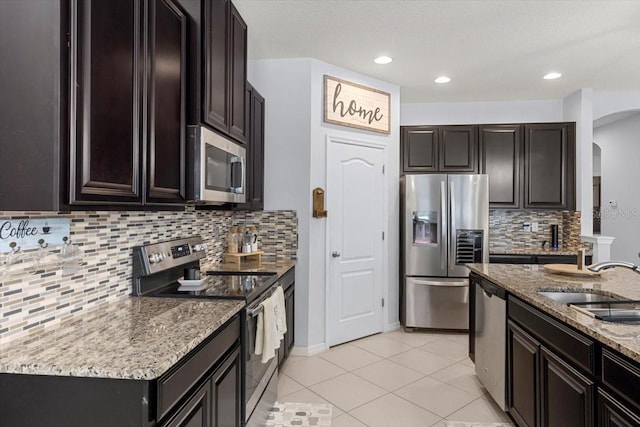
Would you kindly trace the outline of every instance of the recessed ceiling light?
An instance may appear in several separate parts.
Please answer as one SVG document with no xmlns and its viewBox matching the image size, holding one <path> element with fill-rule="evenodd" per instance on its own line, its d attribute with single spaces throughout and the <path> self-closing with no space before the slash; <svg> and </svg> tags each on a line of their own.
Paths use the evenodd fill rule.
<svg viewBox="0 0 640 427">
<path fill-rule="evenodd" d="M 391 57 L 382 55 L 373 60 L 376 64 L 380 64 L 382 65 L 391 63 L 393 60 Z"/>
<path fill-rule="evenodd" d="M 556 79 L 562 76 L 562 74 L 557 72 L 551 72 L 543 76 L 543 79 L 549 80 Z"/>
<path fill-rule="evenodd" d="M 434 80 L 435 82 L 440 84 L 445 83 L 447 83 L 451 81 L 451 80 L 449 77 L 445 76 L 440 76 Z"/>
</svg>

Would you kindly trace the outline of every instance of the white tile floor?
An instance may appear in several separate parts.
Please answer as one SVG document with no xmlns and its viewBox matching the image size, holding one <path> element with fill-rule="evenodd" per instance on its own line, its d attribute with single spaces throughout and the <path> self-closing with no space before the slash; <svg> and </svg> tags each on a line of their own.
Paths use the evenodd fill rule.
<svg viewBox="0 0 640 427">
<path fill-rule="evenodd" d="M 409 333 L 399 330 L 365 338 L 335 347 L 324 353 L 310 357 L 290 356 L 280 373 L 278 387 L 278 402 L 329 403 L 333 405 L 333 427 L 367 426 L 372 427 L 400 427 L 427 426 L 444 427 L 444 421 L 510 422 L 508 416 L 504 414 L 487 393 L 474 374 L 473 363 L 467 358 L 467 336 L 463 334 L 420 332 Z"/>
</svg>

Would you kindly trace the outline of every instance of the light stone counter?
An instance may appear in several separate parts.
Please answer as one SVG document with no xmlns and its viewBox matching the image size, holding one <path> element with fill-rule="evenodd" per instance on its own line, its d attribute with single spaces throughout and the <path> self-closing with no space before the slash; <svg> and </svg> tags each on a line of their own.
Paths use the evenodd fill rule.
<svg viewBox="0 0 640 427">
<path fill-rule="evenodd" d="M 517 248 L 503 249 L 495 248 L 490 250 L 490 255 L 543 255 L 547 256 L 562 255 L 570 255 L 577 256 L 577 250 L 564 250 L 560 249 L 556 250 L 548 249 L 533 249 Z M 591 250 L 585 252 L 586 255 L 593 255 Z"/>
<path fill-rule="evenodd" d="M 630 270 L 619 268 L 609 270 L 599 277 L 579 277 L 547 273 L 541 265 L 479 264 L 469 264 L 468 267 L 474 272 L 503 287 L 509 292 L 554 317 L 566 323 L 635 360 L 640 362 L 640 324 L 631 324 L 604 322 L 581 313 L 563 304 L 537 294 L 541 290 L 561 290 L 568 291 L 575 290 L 583 292 L 587 289 L 594 289 L 596 293 L 618 296 L 625 299 L 640 300 L 640 275 Z"/>
<path fill-rule="evenodd" d="M 82 315 L 21 338 L 17 338 L 0 346 L 0 373 L 20 373 L 24 374 L 150 380 L 159 377 L 244 307 L 244 301 L 222 300 L 200 300 L 165 298 L 134 297 L 99 306 Z"/>
</svg>

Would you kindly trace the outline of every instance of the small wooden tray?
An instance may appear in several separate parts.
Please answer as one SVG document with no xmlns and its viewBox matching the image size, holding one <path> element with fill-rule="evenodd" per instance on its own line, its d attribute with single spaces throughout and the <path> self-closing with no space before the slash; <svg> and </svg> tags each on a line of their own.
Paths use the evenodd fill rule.
<svg viewBox="0 0 640 427">
<path fill-rule="evenodd" d="M 256 251 L 249 253 L 224 253 L 225 261 L 226 262 L 237 264 L 238 267 L 240 267 L 243 259 L 247 261 L 257 261 L 259 267 L 261 264 L 261 258 L 264 252 L 262 251 Z"/>
<path fill-rule="evenodd" d="M 565 264 L 544 264 L 543 267 L 546 270 L 551 273 L 558 274 L 568 275 L 572 276 L 593 277 L 599 276 L 603 274 L 605 270 L 598 272 L 593 272 L 587 269 L 578 270 L 577 265 Z"/>
</svg>

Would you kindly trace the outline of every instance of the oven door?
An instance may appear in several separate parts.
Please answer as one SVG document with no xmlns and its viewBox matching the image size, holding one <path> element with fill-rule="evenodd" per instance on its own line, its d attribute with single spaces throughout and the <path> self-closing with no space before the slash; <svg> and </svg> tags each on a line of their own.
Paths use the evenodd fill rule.
<svg viewBox="0 0 640 427">
<path fill-rule="evenodd" d="M 266 389 L 269 385 L 269 381 L 273 376 L 277 369 L 277 353 L 271 360 L 264 364 L 261 361 L 262 355 L 255 355 L 255 343 L 258 315 L 251 312 L 260 304 L 258 303 L 248 307 L 246 311 L 246 335 L 245 372 L 244 376 L 245 382 L 245 394 L 246 398 L 245 407 L 245 423 L 247 423 L 259 406 L 268 406 L 272 407 L 278 391 L 274 392 Z"/>
<path fill-rule="evenodd" d="M 246 199 L 245 194 L 245 182 L 246 170 L 245 166 L 246 154 L 245 148 L 203 127 L 195 126 L 189 126 L 189 133 L 188 159 L 187 166 L 192 179 L 187 181 L 189 189 L 188 197 L 198 202 L 203 202 L 207 204 L 244 203 Z"/>
</svg>

